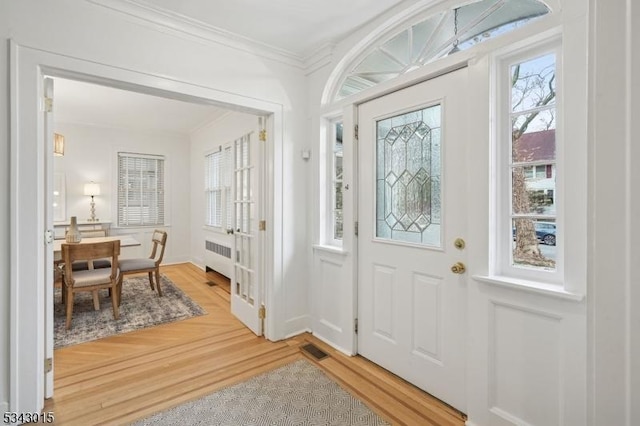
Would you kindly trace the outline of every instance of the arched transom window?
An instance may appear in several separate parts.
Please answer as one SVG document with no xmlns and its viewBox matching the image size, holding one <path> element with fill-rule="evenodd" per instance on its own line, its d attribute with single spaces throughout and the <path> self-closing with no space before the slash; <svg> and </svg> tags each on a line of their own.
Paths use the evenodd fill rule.
<svg viewBox="0 0 640 426">
<path fill-rule="evenodd" d="M 335 95 L 336 101 L 398 76 L 435 60 L 469 48 L 474 45 L 522 26 L 534 19 L 548 13 L 550 9 L 539 0 L 481 0 L 435 14 L 392 35 L 373 48 L 346 73 Z"/>
</svg>

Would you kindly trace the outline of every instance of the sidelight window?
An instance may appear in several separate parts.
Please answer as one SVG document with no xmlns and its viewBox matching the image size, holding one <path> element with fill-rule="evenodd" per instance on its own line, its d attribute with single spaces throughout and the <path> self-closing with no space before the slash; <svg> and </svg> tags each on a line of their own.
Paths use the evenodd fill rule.
<svg viewBox="0 0 640 426">
<path fill-rule="evenodd" d="M 560 139 L 557 131 L 560 125 L 559 120 L 559 48 L 555 45 L 547 45 L 506 58 L 499 62 L 499 82 L 502 94 L 498 108 L 499 116 L 499 136 L 497 142 L 499 183 L 497 187 L 499 204 L 498 243 L 499 253 L 498 268 L 503 274 L 541 281 L 558 281 L 561 272 L 562 224 L 559 215 L 563 194 L 558 191 L 557 178 L 562 175 L 563 170 L 558 160 Z"/>
</svg>

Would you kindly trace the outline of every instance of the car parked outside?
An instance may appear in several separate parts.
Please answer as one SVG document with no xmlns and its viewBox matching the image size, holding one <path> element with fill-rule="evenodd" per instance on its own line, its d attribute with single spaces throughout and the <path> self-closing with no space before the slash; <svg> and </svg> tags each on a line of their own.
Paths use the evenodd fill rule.
<svg viewBox="0 0 640 426">
<path fill-rule="evenodd" d="M 556 245 L 556 224 L 553 222 L 544 222 L 536 221 L 535 224 L 535 229 L 536 235 L 538 240 L 547 245 Z"/>
<path fill-rule="evenodd" d="M 553 222 L 535 221 L 535 230 L 537 239 L 545 245 L 556 246 L 556 224 Z M 516 237 L 516 231 L 513 227 L 513 236 L 514 242 Z"/>
</svg>

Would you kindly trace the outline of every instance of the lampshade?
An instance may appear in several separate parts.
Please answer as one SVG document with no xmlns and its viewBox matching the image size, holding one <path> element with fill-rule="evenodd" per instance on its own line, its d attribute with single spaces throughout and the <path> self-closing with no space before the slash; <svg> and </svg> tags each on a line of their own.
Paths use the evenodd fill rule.
<svg viewBox="0 0 640 426">
<path fill-rule="evenodd" d="M 99 184 L 92 182 L 84 184 L 84 195 L 93 196 L 100 195 L 100 188 Z"/>
<path fill-rule="evenodd" d="M 64 154 L 64 144 L 65 140 L 63 135 L 56 133 L 54 133 L 54 149 L 53 151 L 54 155 L 59 156 L 63 156 Z"/>
</svg>

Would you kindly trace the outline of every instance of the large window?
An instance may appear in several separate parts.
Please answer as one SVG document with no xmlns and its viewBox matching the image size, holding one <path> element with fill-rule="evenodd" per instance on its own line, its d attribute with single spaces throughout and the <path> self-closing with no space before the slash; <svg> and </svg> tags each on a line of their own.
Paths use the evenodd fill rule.
<svg viewBox="0 0 640 426">
<path fill-rule="evenodd" d="M 231 177 L 232 153 L 231 146 L 227 145 L 214 152 L 210 153 L 205 156 L 205 225 L 214 227 L 227 228 L 232 225 L 231 190 Z"/>
<path fill-rule="evenodd" d="M 500 114 L 499 162 L 501 182 L 498 186 L 500 203 L 501 254 L 498 268 L 508 275 L 544 281 L 559 281 L 549 275 L 559 272 L 559 251 L 561 243 L 557 236 L 562 222 L 558 216 L 558 200 L 557 179 L 560 165 L 557 160 L 558 144 L 557 134 L 558 116 L 559 49 L 555 46 L 545 49 L 536 49 L 501 62 L 499 74 L 504 95 L 498 110 Z"/>
<path fill-rule="evenodd" d="M 163 225 L 165 220 L 164 210 L 164 183 L 165 179 L 164 164 L 164 156 L 150 155 L 122 152 L 118 152 L 118 226 L 146 226 Z"/>
</svg>

